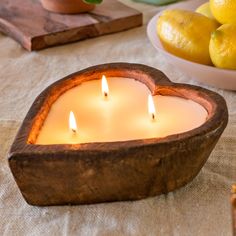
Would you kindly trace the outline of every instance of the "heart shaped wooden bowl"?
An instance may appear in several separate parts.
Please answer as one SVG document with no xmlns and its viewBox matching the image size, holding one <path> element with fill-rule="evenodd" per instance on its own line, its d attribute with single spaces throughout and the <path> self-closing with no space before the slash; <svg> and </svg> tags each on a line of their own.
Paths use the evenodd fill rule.
<svg viewBox="0 0 236 236">
<path fill-rule="evenodd" d="M 9 165 L 23 196 L 28 203 L 34 205 L 42 205 L 85 204 L 114 201 L 136 200 L 172 191 L 187 184 L 197 175 L 209 156 L 226 126 L 228 119 L 228 113 L 226 103 L 221 96 L 211 91 L 192 85 L 172 83 L 161 71 L 144 65 L 123 63 L 114 63 L 91 67 L 68 76 L 56 82 L 50 86 L 37 97 L 26 117 L 17 135 L 9 153 Z M 203 106 L 208 112 L 208 118 L 203 125 L 190 131 L 161 138 L 145 139 L 120 142 L 54 145 L 35 145 L 37 136 L 52 105 L 61 94 L 75 86 L 87 81 L 100 78 L 104 74 L 109 77 L 124 77 L 133 78 L 145 84 L 153 94 L 177 96 L 195 101 Z"/>
</svg>

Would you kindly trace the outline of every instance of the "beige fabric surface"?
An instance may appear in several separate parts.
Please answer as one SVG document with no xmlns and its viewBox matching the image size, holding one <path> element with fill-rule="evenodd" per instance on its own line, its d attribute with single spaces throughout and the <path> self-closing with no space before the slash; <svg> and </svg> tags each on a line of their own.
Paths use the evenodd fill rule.
<svg viewBox="0 0 236 236">
<path fill-rule="evenodd" d="M 163 235 L 186 236 L 192 235 L 223 236 L 231 235 L 231 221 L 229 197 L 231 185 L 236 179 L 236 93 L 213 88 L 209 88 L 218 92 L 225 97 L 229 110 L 229 124 L 209 159 L 197 177 L 188 185 L 172 193 L 138 201 L 78 206 L 46 207 L 36 207 L 28 205 L 22 197 L 14 181 L 7 164 L 7 153 L 15 135 L 22 121 L 33 101 L 40 92 L 50 84 L 68 74 L 95 64 L 118 61 L 142 63 L 161 69 L 175 82 L 196 83 L 169 64 L 159 53 L 153 49 L 146 36 L 146 26 L 145 26 L 124 32 L 72 44 L 30 53 L 26 51 L 10 38 L 0 34 L 0 235 L 6 236 L 37 235 L 49 236 L 54 235 L 147 235 Z M 144 12 L 145 22 L 161 8 L 157 8 L 124 0 L 122 1 Z"/>
</svg>

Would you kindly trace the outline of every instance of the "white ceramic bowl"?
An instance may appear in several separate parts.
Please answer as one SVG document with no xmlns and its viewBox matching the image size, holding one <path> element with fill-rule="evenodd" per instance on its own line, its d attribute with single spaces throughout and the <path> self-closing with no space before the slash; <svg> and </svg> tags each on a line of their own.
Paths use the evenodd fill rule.
<svg viewBox="0 0 236 236">
<path fill-rule="evenodd" d="M 224 89 L 232 90 L 236 90 L 236 70 L 231 70 L 221 69 L 211 66 L 204 65 L 196 63 L 183 59 L 172 54 L 168 52 L 163 48 L 158 36 L 157 37 L 156 24 L 158 19 L 162 12 L 153 17 L 150 21 L 148 25 L 147 30 L 148 37 L 154 47 L 164 55 L 168 60 L 171 64 L 177 67 L 184 73 L 188 75 L 193 79 L 205 84 L 213 86 Z M 193 1 L 182 2 L 168 8 L 176 8 L 190 10 L 194 10 L 200 5 L 207 1 L 205 0 L 191 0 Z"/>
</svg>

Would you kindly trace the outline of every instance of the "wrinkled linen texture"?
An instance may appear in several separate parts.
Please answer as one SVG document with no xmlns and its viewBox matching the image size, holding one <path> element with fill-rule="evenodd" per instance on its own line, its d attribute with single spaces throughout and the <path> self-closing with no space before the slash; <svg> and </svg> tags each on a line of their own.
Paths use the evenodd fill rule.
<svg viewBox="0 0 236 236">
<path fill-rule="evenodd" d="M 127 4 L 134 7 L 144 13 L 144 26 L 127 31 L 58 47 L 48 49 L 37 52 L 28 52 L 10 38 L 0 33 L 0 235 L 5 236 L 36 236 L 97 235 L 101 236 L 114 235 L 138 235 L 143 236 L 147 235 L 202 236 L 226 236 L 231 235 L 230 189 L 236 178 L 236 93 L 202 85 L 223 95 L 228 105 L 229 111 L 229 124 L 204 167 L 196 178 L 190 183 L 184 187 L 171 193 L 138 201 L 77 206 L 37 207 L 28 205 L 22 197 L 10 172 L 7 161 L 7 153 L 21 123 L 32 103 L 39 93 L 53 82 L 69 74 L 93 65 L 110 62 L 125 62 L 142 63 L 160 69 L 174 82 L 198 84 L 171 65 L 150 44 L 146 35 L 146 21 L 164 7 L 156 7 L 132 2 L 127 0 L 122 1 Z"/>
</svg>

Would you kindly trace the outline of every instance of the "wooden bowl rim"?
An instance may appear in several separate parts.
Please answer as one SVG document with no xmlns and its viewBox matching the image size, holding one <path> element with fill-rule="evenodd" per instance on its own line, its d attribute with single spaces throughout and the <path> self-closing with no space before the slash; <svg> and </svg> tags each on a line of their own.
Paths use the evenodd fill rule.
<svg viewBox="0 0 236 236">
<path fill-rule="evenodd" d="M 48 87 L 35 99 L 18 132 L 9 153 L 9 159 L 17 155 L 19 157 L 34 156 L 31 154 L 51 154 L 56 153 L 69 152 L 76 155 L 80 152 L 104 152 L 124 150 L 152 145 L 167 145 L 183 141 L 187 139 L 192 140 L 192 145 L 194 145 L 194 141 L 220 129 L 227 124 L 228 118 L 228 111 L 224 98 L 218 94 L 209 90 L 196 86 L 185 84 L 174 83 L 170 81 L 164 73 L 154 68 L 142 64 L 120 63 L 110 63 L 90 67 L 86 69 L 71 74 L 55 82 Z M 51 105 L 47 102 L 49 98 L 53 97 L 60 87 L 65 91 L 71 88 L 89 80 L 101 78 L 102 73 L 108 76 L 133 78 L 143 83 L 149 88 L 153 95 L 166 95 L 177 96 L 196 101 L 208 110 L 208 119 L 201 126 L 189 131 L 160 138 L 143 139 L 126 141 L 109 142 L 76 144 L 35 145 L 33 139 L 38 136 L 31 134 L 35 132 L 39 132 L 41 126 L 48 113 L 45 113 L 46 109 L 50 110 Z M 44 113 L 44 119 L 39 117 Z M 70 83 L 78 83 L 75 85 L 71 86 Z M 60 94 L 54 101 L 62 94 Z"/>
</svg>

